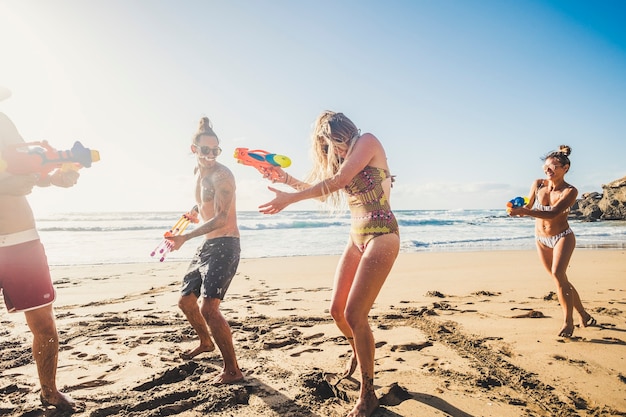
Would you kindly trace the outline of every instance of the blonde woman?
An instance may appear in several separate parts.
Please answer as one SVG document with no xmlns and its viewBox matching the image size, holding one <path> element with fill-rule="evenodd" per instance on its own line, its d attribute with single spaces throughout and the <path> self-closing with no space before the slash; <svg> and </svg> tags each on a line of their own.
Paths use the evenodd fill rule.
<svg viewBox="0 0 626 417">
<path fill-rule="evenodd" d="M 370 133 L 361 134 L 353 122 L 341 113 L 325 111 L 317 118 L 312 136 L 312 148 L 314 167 L 307 182 L 299 181 L 278 168 L 283 182 L 297 191 L 285 192 L 269 187 L 276 195 L 273 200 L 259 207 L 261 213 L 276 214 L 291 204 L 308 199 L 318 199 L 333 203 L 333 207 L 338 208 L 342 200 L 341 191 L 346 199 L 351 213 L 351 228 L 349 238 L 336 270 L 330 312 L 338 327 L 352 346 L 353 354 L 344 376 L 351 376 L 358 364 L 361 374 L 360 397 L 348 417 L 371 416 L 379 405 L 373 386 L 375 345 L 373 336 L 368 320 L 368 314 L 398 255 L 400 242 L 398 225 L 389 203 L 392 181 L 384 148 L 380 141 Z"/>
<path fill-rule="evenodd" d="M 569 158 L 571 147 L 561 144 L 559 151 L 553 151 L 543 158 L 544 163 L 543 168 L 546 178 L 535 180 L 531 186 L 528 203 L 523 207 L 510 209 L 510 216 L 530 216 L 536 218 L 535 228 L 536 244 L 540 260 L 545 268 L 555 281 L 557 289 L 557 295 L 564 314 L 564 323 L 558 335 L 562 337 L 571 337 L 574 331 L 573 310 L 577 311 L 581 318 L 581 325 L 585 327 L 595 325 L 596 321 L 584 308 L 577 291 L 569 281 L 566 272 L 576 244 L 576 238 L 568 223 L 568 215 L 571 207 L 576 200 L 578 192 L 576 188 L 565 181 L 565 174 L 569 171 L 571 164 Z"/>
</svg>

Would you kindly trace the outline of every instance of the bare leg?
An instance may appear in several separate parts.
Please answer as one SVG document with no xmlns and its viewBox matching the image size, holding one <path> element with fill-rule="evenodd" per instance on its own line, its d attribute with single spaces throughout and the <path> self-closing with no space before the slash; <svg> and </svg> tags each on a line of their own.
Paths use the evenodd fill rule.
<svg viewBox="0 0 626 417">
<path fill-rule="evenodd" d="M 355 338 L 351 337 L 347 339 L 350 344 L 352 349 L 350 357 L 346 365 L 346 368 L 343 374 L 342 373 L 342 378 L 348 378 L 352 376 L 356 370 L 356 369 L 358 365 L 358 360 L 355 353 L 354 343 L 354 339 Z"/>
<path fill-rule="evenodd" d="M 200 309 L 213 335 L 215 342 L 220 350 L 224 363 L 224 367 L 222 373 L 213 380 L 213 384 L 228 384 L 243 380 L 244 377 L 238 365 L 233 343 L 231 329 L 226 320 L 219 310 L 221 300 L 216 298 L 202 298 Z"/>
<path fill-rule="evenodd" d="M 586 327 L 590 325 L 595 324 L 595 320 L 593 318 L 585 309 L 580 298 L 579 294 L 571 282 L 570 286 L 572 294 L 572 299 L 574 308 L 578 313 L 580 315 L 582 327 Z"/>
<path fill-rule="evenodd" d="M 200 340 L 199 346 L 194 349 L 186 351 L 180 355 L 185 360 L 191 359 L 200 354 L 206 352 L 211 352 L 215 350 L 215 346 L 213 342 L 206 322 L 200 311 L 197 298 L 194 294 L 185 296 L 181 296 L 179 300 L 178 305 L 185 315 L 187 319 L 196 332 Z"/>
<path fill-rule="evenodd" d="M 575 247 L 576 240 L 574 235 L 572 234 L 561 239 L 554 249 L 554 257 L 556 269 L 553 274 L 563 278 L 563 281 L 566 282 L 569 287 L 571 295 L 571 299 L 573 307 L 583 319 L 587 319 L 591 317 L 585 310 L 577 291 L 568 279 L 567 274 L 567 268 Z"/>
<path fill-rule="evenodd" d="M 368 315 L 394 263 L 399 251 L 399 239 L 397 235 L 390 234 L 377 237 L 370 241 L 360 260 L 347 301 L 345 312 L 345 318 L 354 336 L 354 346 L 361 374 L 361 383 L 359 399 L 348 417 L 370 417 L 380 405 L 374 390 L 374 368 L 375 346 L 373 334 L 369 324 Z"/>
<path fill-rule="evenodd" d="M 573 310 L 576 309 L 585 324 L 591 317 L 584 308 L 576 290 L 568 280 L 566 272 L 573 252 L 575 247 L 576 240 L 574 234 L 569 234 L 559 240 L 554 249 L 548 248 L 537 242 L 538 252 L 544 266 L 556 282 L 557 295 L 564 314 L 564 323 L 558 336 L 571 337 L 574 331 L 573 316 Z"/>
<path fill-rule="evenodd" d="M 344 372 L 342 378 L 349 378 L 355 371 L 358 363 L 354 347 L 354 339 L 352 331 L 345 318 L 345 312 L 347 300 L 362 254 L 350 240 L 340 260 L 335 274 L 332 298 L 330 312 L 338 328 L 347 339 L 351 346 L 352 351 Z"/>
<path fill-rule="evenodd" d="M 51 405 L 62 411 L 75 411 L 76 404 L 72 398 L 67 395 L 60 392 L 56 386 L 56 376 L 58 357 L 58 350 L 59 346 L 58 337 L 52 305 L 48 305 L 38 309 L 25 312 L 25 317 L 28 325 L 33 335 L 33 344 L 32 346 L 33 354 L 36 364 L 41 387 L 41 393 L 40 397 L 43 405 Z"/>
</svg>

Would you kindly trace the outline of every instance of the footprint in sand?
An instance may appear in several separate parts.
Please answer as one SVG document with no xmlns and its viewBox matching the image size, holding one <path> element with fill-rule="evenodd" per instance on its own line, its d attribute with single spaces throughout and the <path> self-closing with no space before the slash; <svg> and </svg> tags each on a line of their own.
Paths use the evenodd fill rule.
<svg viewBox="0 0 626 417">
<path fill-rule="evenodd" d="M 105 354 L 98 354 L 90 356 L 86 353 L 82 352 L 72 352 L 71 355 L 75 356 L 80 359 L 84 359 L 88 361 L 95 362 L 109 362 L 111 361 L 109 357 Z"/>
<path fill-rule="evenodd" d="M 429 372 L 435 372 L 439 365 L 438 364 L 439 358 L 432 358 L 432 360 L 430 361 L 424 362 L 421 366 L 422 368 L 426 368 L 428 371 Z"/>
<path fill-rule="evenodd" d="M 304 353 L 310 353 L 321 352 L 324 350 L 317 348 L 309 348 L 298 352 L 293 353 L 289 356 L 294 357 L 298 357 L 302 355 Z"/>
<path fill-rule="evenodd" d="M 87 359 L 88 361 L 102 363 L 107 362 L 111 362 L 111 360 L 108 355 L 104 354 L 97 354 L 92 356 Z"/>
<path fill-rule="evenodd" d="M 304 340 L 307 341 L 311 341 L 310 344 L 313 346 L 318 346 L 326 342 L 324 341 L 326 340 L 320 340 L 312 341 L 313 339 L 318 339 L 324 336 L 324 333 L 317 333 L 312 335 L 304 337 Z"/>
<path fill-rule="evenodd" d="M 338 345 L 342 346 L 349 345 L 349 343 L 347 339 L 343 336 L 339 336 L 331 339 L 329 340 L 331 341 Z"/>
<path fill-rule="evenodd" d="M 97 380 L 92 380 L 83 382 L 79 384 L 71 386 L 70 391 L 81 389 L 92 388 L 100 387 L 112 384 L 113 382 L 102 379 L 95 379 Z"/>
<path fill-rule="evenodd" d="M 157 386 L 167 385 L 182 381 L 192 376 L 199 366 L 199 364 L 193 361 L 190 361 L 178 366 L 168 369 L 157 377 L 154 377 L 149 381 L 132 388 L 133 391 L 138 391 L 142 392 L 147 391 Z"/>
<path fill-rule="evenodd" d="M 418 351 L 423 349 L 427 347 L 433 346 L 432 342 L 428 341 L 424 341 L 426 342 L 418 343 L 410 343 L 406 344 L 394 345 L 391 347 L 391 351 L 394 352 L 399 351 L 397 352 L 412 351 Z"/>
<path fill-rule="evenodd" d="M 280 348 L 291 345 L 295 344 L 299 344 L 297 340 L 292 338 L 284 338 L 286 339 L 282 339 L 263 343 L 263 348 L 264 350 L 268 350 L 276 348 Z"/>
<path fill-rule="evenodd" d="M 502 295 L 501 294 L 500 292 L 493 292 L 484 290 L 480 290 L 480 291 L 473 292 L 472 295 L 481 296 L 485 296 L 490 297 Z"/>
<path fill-rule="evenodd" d="M 511 318 L 545 318 L 545 316 L 542 312 L 535 310 L 531 310 L 526 313 L 519 315 L 514 316 Z"/>
<path fill-rule="evenodd" d="M 380 404 L 390 406 L 394 406 L 398 405 L 407 400 L 413 397 L 410 393 L 406 388 L 402 387 L 395 381 L 393 384 L 383 389 L 379 398 Z"/>
</svg>

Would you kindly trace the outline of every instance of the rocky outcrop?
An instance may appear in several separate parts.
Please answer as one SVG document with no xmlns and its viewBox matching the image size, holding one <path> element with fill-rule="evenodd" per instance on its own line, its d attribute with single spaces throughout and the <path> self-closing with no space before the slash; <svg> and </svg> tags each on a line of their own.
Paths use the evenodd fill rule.
<svg viewBox="0 0 626 417">
<path fill-rule="evenodd" d="M 599 201 L 602 199 L 602 194 L 597 192 L 583 193 L 582 197 L 576 201 L 570 210 L 570 218 L 572 218 L 587 221 L 595 221 L 600 219 L 602 215 L 602 212 L 598 206 Z"/>
<path fill-rule="evenodd" d="M 624 177 L 605 185 L 602 185 L 603 193 L 594 192 L 582 194 L 582 197 L 575 202 L 570 211 L 570 217 L 586 221 L 607 220 L 626 220 L 626 177 Z"/>
</svg>

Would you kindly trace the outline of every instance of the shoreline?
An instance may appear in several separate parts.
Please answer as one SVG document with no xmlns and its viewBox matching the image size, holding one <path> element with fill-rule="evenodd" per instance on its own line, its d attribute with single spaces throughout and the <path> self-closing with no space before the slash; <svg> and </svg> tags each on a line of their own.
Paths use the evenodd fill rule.
<svg viewBox="0 0 626 417">
<path fill-rule="evenodd" d="M 148 255 L 160 243 L 163 234 L 179 216 L 150 213 L 89 215 L 70 213 L 65 216 L 48 218 L 37 223 L 51 265 L 113 264 L 157 261 Z M 398 213 L 401 230 L 401 253 L 534 250 L 534 222 L 530 219 L 513 219 L 505 215 L 505 210 L 464 210 L 441 212 L 412 210 Z M 238 219 L 241 235 L 242 259 L 277 257 L 340 255 L 345 247 L 350 226 L 350 217 L 332 218 L 317 210 L 274 217 L 269 217 L 256 213 L 244 213 Z M 626 249 L 626 222 L 613 224 L 600 224 L 596 223 L 570 224 L 576 235 L 578 248 L 605 248 Z M 186 243 L 180 250 L 168 255 L 166 262 L 191 259 L 201 241 L 200 237 Z"/>
<path fill-rule="evenodd" d="M 562 322 L 562 311 L 554 296 L 554 284 L 541 266 L 534 250 L 401 253 L 370 314 L 376 344 L 375 387 L 383 403 L 375 417 L 460 416 L 548 416 L 555 415 L 608 416 L 626 412 L 626 376 L 623 368 L 626 325 L 626 289 L 622 288 L 626 269 L 626 253 L 622 250 L 576 249 L 567 272 L 589 312 L 599 321 L 597 327 L 577 327 L 571 340 L 555 336 Z M 187 267 L 187 262 L 52 266 L 51 270 L 57 291 L 55 309 L 61 344 L 57 378 L 59 387 L 87 406 L 83 416 L 129 412 L 142 417 L 164 414 L 185 416 L 214 415 L 337 417 L 349 412 L 358 393 L 355 379 L 337 381 L 349 350 L 328 312 L 332 281 L 338 255 L 243 259 L 221 308 L 232 328 L 235 348 L 246 379 L 242 384 L 216 388 L 207 383 L 222 365 L 218 354 L 207 354 L 185 362 L 177 355 L 198 341 L 177 307 L 179 282 Z M 0 415 L 18 415 L 40 409 L 35 366 L 30 358 L 30 335 L 20 313 L 0 315 L 6 336 L 1 341 L 3 352 Z"/>
<path fill-rule="evenodd" d="M 63 264 L 50 263 L 50 268 L 102 266 L 106 266 L 139 265 L 181 263 L 186 264 L 192 259 L 167 259 L 163 262 L 160 262 L 154 258 L 149 257 L 145 260 L 133 262 L 129 261 L 79 263 L 73 264 L 69 263 Z M 520 249 L 505 248 L 499 249 L 490 248 L 486 249 L 476 249 L 453 248 L 445 250 L 436 249 L 406 252 L 401 251 L 399 255 L 426 254 L 448 253 L 453 254 L 504 252 L 531 252 L 535 253 L 536 248 Z M 619 244 L 593 244 L 577 246 L 573 254 L 575 254 L 579 251 L 621 251 L 626 250 L 626 242 Z M 341 254 L 328 254 L 324 255 L 302 255 L 280 256 L 250 257 L 242 257 L 241 260 L 249 260 L 262 259 L 275 260 L 295 258 L 326 257 L 334 257 L 338 258 Z"/>
</svg>

